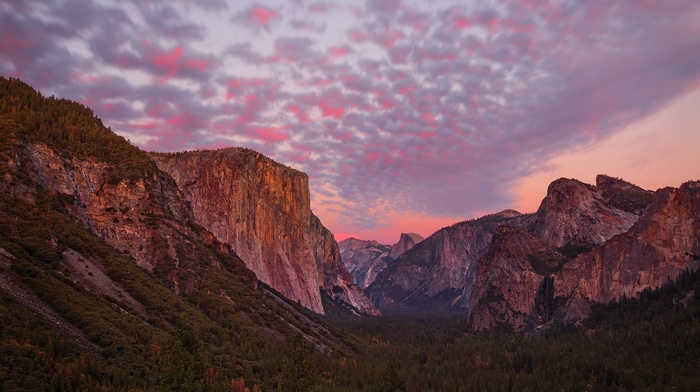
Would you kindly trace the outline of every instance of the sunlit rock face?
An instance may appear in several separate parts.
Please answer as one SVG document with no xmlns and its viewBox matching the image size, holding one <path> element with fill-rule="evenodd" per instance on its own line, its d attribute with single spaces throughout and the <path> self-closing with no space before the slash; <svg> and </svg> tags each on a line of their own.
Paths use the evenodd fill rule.
<svg viewBox="0 0 700 392">
<path fill-rule="evenodd" d="M 335 301 L 345 304 L 343 307 L 350 310 L 355 315 L 380 315 L 379 310 L 373 305 L 360 287 L 354 281 L 352 276 L 343 264 L 339 247 L 332 233 L 322 225 L 321 220 L 312 214 L 311 234 L 313 251 L 322 284 L 321 289 Z"/>
<path fill-rule="evenodd" d="M 660 287 L 669 277 L 674 278 L 686 268 L 693 269 L 700 267 L 700 182 L 689 182 L 678 188 L 663 188 L 654 193 L 652 200 L 641 217 L 629 231 L 614 237 L 588 254 L 583 254 L 565 265 L 554 277 L 555 281 L 556 295 L 563 298 L 581 297 L 590 301 L 606 303 L 624 296 L 629 298 L 637 296 L 643 289 Z"/>
<path fill-rule="evenodd" d="M 159 168 L 173 177 L 191 207 L 195 222 L 213 233 L 219 241 L 229 244 L 258 278 L 289 298 L 318 313 L 324 313 L 320 292 L 321 287 L 327 288 L 338 297 L 342 297 L 361 313 L 376 314 L 376 310 L 354 284 L 342 263 L 337 245 L 332 235 L 311 212 L 307 174 L 280 164 L 251 150 L 232 148 L 222 150 L 171 154 L 156 154 L 152 156 Z"/>
<path fill-rule="evenodd" d="M 510 325 L 517 329 L 524 329 L 533 316 L 539 316 L 539 322 L 545 321 L 549 318 L 551 309 L 544 308 L 540 312 L 536 307 L 536 300 L 547 293 L 543 284 L 549 273 L 555 270 L 564 259 L 563 255 L 545 242 L 524 229 L 501 226 L 497 229 L 487 253 L 480 258 L 470 306 L 471 312 L 470 319 L 473 328 L 481 330 L 504 324 Z M 552 305 L 547 302 L 541 305 Z"/>
<path fill-rule="evenodd" d="M 438 231 L 402 255 L 379 274 L 375 280 L 366 290 L 372 301 L 382 309 L 411 312 L 438 311 L 461 307 L 468 303 L 477 268 L 477 259 L 486 252 L 497 227 L 504 224 L 510 224 L 520 226 L 527 222 L 526 216 L 512 210 L 507 210 L 500 213 L 486 216 L 476 220 L 462 222 Z"/>
<path fill-rule="evenodd" d="M 419 235 L 415 233 L 402 233 L 398 242 L 391 247 L 391 250 L 389 255 L 392 260 L 395 260 L 403 254 L 414 247 L 417 244 L 425 239 Z"/>
<path fill-rule="evenodd" d="M 575 298 L 576 307 L 571 306 L 567 314 L 567 306 L 560 306 L 556 315 L 557 305 L 565 300 L 555 301 L 556 293 L 561 290 L 562 280 L 552 276 L 580 254 L 587 254 L 615 236 L 628 231 L 635 223 L 651 201 L 652 193 L 618 179 L 601 175 L 594 186 L 575 180 L 562 178 L 551 183 L 538 211 L 529 218 L 530 222 L 516 230 L 500 228 L 488 252 L 479 261 L 477 276 L 468 308 L 472 327 L 476 329 L 486 329 L 501 324 L 507 324 L 521 330 L 530 329 L 547 322 L 557 316 L 569 319 L 582 318 L 590 307 L 582 305 L 581 296 Z"/>
<path fill-rule="evenodd" d="M 645 207 L 651 199 L 651 193 L 631 184 L 605 176 L 598 176 L 598 186 L 589 185 L 573 179 L 559 179 L 550 184 L 547 194 L 536 214 L 533 232 L 552 246 L 561 247 L 568 243 L 581 244 L 600 245 L 615 235 L 629 230 L 639 217 Z"/>
<path fill-rule="evenodd" d="M 500 228 L 488 252 L 480 259 L 474 291 L 470 304 L 470 323 L 474 329 L 485 329 L 501 324 L 508 324 L 520 330 L 528 330 L 557 319 L 573 322 L 587 318 L 592 303 L 605 303 L 625 297 L 636 297 L 644 289 L 658 287 L 687 268 L 694 269 L 700 266 L 698 253 L 700 240 L 700 202 L 697 182 L 689 182 L 678 188 L 668 188 L 650 192 L 623 181 L 600 175 L 595 187 L 570 180 L 558 180 L 553 183 L 529 231 Z"/>
<path fill-rule="evenodd" d="M 178 196 L 178 189 L 173 181 L 157 171 L 154 165 L 143 168 L 144 175 L 134 180 L 117 178 L 111 178 L 109 165 L 90 157 L 81 157 L 67 154 L 41 143 L 18 144 L 12 164 L 15 172 L 24 172 L 32 186 L 27 188 L 20 183 L 10 184 L 6 193 L 30 200 L 35 199 L 37 190 L 42 190 L 63 195 L 71 202 L 65 205 L 75 217 L 96 234 L 106 240 L 117 249 L 132 256 L 139 265 L 151 271 L 165 261 L 164 256 L 175 252 L 174 247 L 181 237 L 173 232 L 189 233 L 189 229 L 180 223 L 189 219 L 189 212 Z M 166 227 L 153 225 L 149 218 L 156 215 L 171 224 Z"/>
<path fill-rule="evenodd" d="M 658 287 L 687 268 L 694 269 L 700 266 L 698 182 L 689 182 L 677 189 L 669 188 L 652 192 L 616 178 L 599 175 L 594 186 L 570 179 L 558 179 L 551 184 L 537 213 L 522 215 L 512 210 L 461 223 L 440 230 L 389 264 L 365 290 L 379 308 L 388 312 L 413 312 L 466 311 L 472 328 L 479 330 L 505 325 L 524 331 L 540 328 L 556 320 L 573 322 L 587 318 L 592 303 L 606 303 L 624 296 L 635 297 L 644 289 Z"/>
</svg>

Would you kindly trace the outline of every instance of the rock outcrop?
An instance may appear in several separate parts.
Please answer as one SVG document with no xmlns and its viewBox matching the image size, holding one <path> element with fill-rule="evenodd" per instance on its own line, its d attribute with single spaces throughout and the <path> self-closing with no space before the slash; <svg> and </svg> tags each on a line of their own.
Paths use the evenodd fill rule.
<svg viewBox="0 0 700 392">
<path fill-rule="evenodd" d="M 603 245 L 589 253 L 583 254 L 567 264 L 554 276 L 556 296 L 566 299 L 573 297 L 580 297 L 593 302 L 606 303 L 624 296 L 629 298 L 636 297 L 645 288 L 657 288 L 666 282 L 668 278 L 673 279 L 686 268 L 693 269 L 700 267 L 700 182 L 689 182 L 678 188 L 664 188 L 655 193 L 650 204 L 641 217 L 629 231 L 614 237 Z M 571 316 L 584 319 L 585 314 Z"/>
<path fill-rule="evenodd" d="M 518 329 L 525 329 L 533 320 L 539 325 L 548 321 L 553 314 L 553 296 L 550 289 L 551 283 L 550 273 L 557 271 L 565 260 L 565 256 L 542 240 L 524 229 L 502 226 L 497 229 L 487 253 L 480 258 L 471 304 L 471 325 L 477 329 L 485 329 L 505 324 Z"/>
<path fill-rule="evenodd" d="M 225 150 L 151 155 L 159 168 L 173 177 L 190 205 L 195 222 L 213 233 L 219 241 L 230 245 L 257 277 L 287 297 L 318 313 L 324 313 L 320 291 L 322 287 L 347 301 L 361 313 L 376 314 L 376 310 L 352 281 L 341 260 L 339 251 L 332 235 L 311 212 L 307 174 L 279 164 L 251 150 L 235 148 Z"/>
<path fill-rule="evenodd" d="M 382 271 L 392 262 L 424 239 L 416 233 L 402 233 L 398 242 L 391 246 L 379 244 L 377 241 L 366 241 L 350 238 L 339 242 L 340 249 L 343 262 L 357 284 L 364 289 L 368 287 L 376 278 L 378 274 Z"/>
<path fill-rule="evenodd" d="M 587 318 L 592 303 L 605 303 L 625 297 L 636 297 L 644 289 L 658 287 L 687 268 L 696 270 L 700 265 L 698 253 L 700 241 L 700 202 L 697 182 L 685 183 L 680 189 L 668 188 L 650 192 L 620 180 L 599 175 L 595 187 L 572 180 L 557 180 L 550 187 L 548 194 L 528 231 L 500 228 L 488 253 L 481 258 L 470 309 L 470 319 L 473 329 L 483 329 L 504 323 L 523 331 L 544 325 L 554 319 L 573 322 Z"/>
<path fill-rule="evenodd" d="M 415 233 L 402 233 L 398 242 L 391 247 L 391 250 L 389 255 L 391 259 L 396 260 L 403 254 L 414 247 L 414 246 L 425 239 L 423 237 Z"/>
<path fill-rule="evenodd" d="M 488 250 L 493 234 L 499 226 L 506 224 L 521 226 L 528 222 L 527 217 L 513 210 L 507 210 L 500 213 L 486 216 L 476 220 L 462 222 L 438 231 L 402 255 L 379 274 L 366 291 L 374 303 L 381 309 L 410 312 L 443 310 L 468 305 L 477 268 L 477 259 Z"/>
<path fill-rule="evenodd" d="M 213 244 L 217 241 L 207 232 L 197 232 L 185 223 L 192 221 L 192 215 L 184 202 L 174 181 L 168 176 L 159 171 L 146 154 L 133 147 L 131 153 L 140 166 L 131 176 L 117 176 L 118 168 L 107 162 L 88 156 L 71 155 L 42 142 L 23 140 L 14 145 L 7 169 L 24 180 L 3 183 L 7 195 L 21 198 L 33 203 L 44 193 L 57 194 L 66 204 L 60 207 L 67 209 L 67 213 L 82 222 L 84 226 L 121 252 L 130 255 L 137 264 L 165 280 L 177 293 L 182 288 L 187 290 L 197 284 L 195 275 L 187 273 L 186 261 L 194 255 L 192 240 Z M 224 244 L 216 243 L 221 251 L 233 253 Z M 212 258 L 211 263 L 219 263 Z"/>
<path fill-rule="evenodd" d="M 321 224 L 320 220 L 312 214 L 311 237 L 314 256 L 322 284 L 320 290 L 335 302 L 339 302 L 354 315 L 379 315 L 380 313 L 357 284 L 355 284 L 352 276 L 347 270 L 342 261 L 340 250 L 333 234 Z"/>
<path fill-rule="evenodd" d="M 559 247 L 569 243 L 585 245 L 599 245 L 610 239 L 613 235 L 625 232 L 636 222 L 640 214 L 640 207 L 634 208 L 624 208 L 626 204 L 623 200 L 623 195 L 636 194 L 637 189 L 632 190 L 634 186 L 619 180 L 615 181 L 609 177 L 599 176 L 598 181 L 604 186 L 592 186 L 573 179 L 559 179 L 550 184 L 547 194 L 536 214 L 536 218 L 533 228 L 534 233 L 551 245 Z M 641 189 L 644 195 L 651 196 Z"/>
<path fill-rule="evenodd" d="M 364 290 L 367 287 L 375 280 L 377 275 L 384 269 L 392 259 L 388 256 L 391 250 L 391 246 L 379 244 L 377 241 L 368 241 L 351 238 L 339 241 L 338 245 L 341 253 L 341 257 L 348 271 L 352 276 L 355 283 Z"/>
<path fill-rule="evenodd" d="M 524 215 L 509 210 L 475 220 L 460 223 L 438 231 L 388 265 L 365 290 L 380 309 L 392 312 L 467 311 L 473 329 L 485 329 L 507 324 L 519 330 L 539 329 L 557 319 L 572 322 L 586 318 L 593 303 L 604 303 L 621 298 L 637 296 L 644 289 L 658 287 L 687 268 L 694 269 L 700 266 L 698 246 L 700 240 L 698 196 L 699 183 L 689 181 L 679 189 L 669 188 L 652 192 L 616 178 L 599 175 L 594 186 L 572 179 L 558 179 L 551 184 L 537 213 Z"/>
</svg>

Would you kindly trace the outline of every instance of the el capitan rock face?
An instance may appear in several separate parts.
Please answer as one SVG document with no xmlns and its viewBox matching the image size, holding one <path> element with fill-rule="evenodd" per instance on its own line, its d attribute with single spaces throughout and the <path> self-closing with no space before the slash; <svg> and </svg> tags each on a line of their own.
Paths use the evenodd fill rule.
<svg viewBox="0 0 700 392">
<path fill-rule="evenodd" d="M 11 297 L 24 314 L 28 311 L 96 358 L 129 364 L 152 344 L 158 345 L 181 327 L 207 331 L 201 339 L 218 348 L 223 341 L 251 340 L 263 351 L 285 337 L 300 333 L 321 351 L 345 350 L 347 345 L 317 319 L 307 316 L 301 308 L 259 282 L 255 275 L 231 249 L 194 220 L 194 214 L 172 177 L 160 170 L 147 154 L 113 133 L 86 107 L 66 100 L 44 97 L 20 80 L 0 78 L 0 214 L 0 290 L 5 298 Z M 313 250 L 309 248 L 311 258 L 333 249 L 333 237 L 317 221 Z M 135 366 L 134 379 L 147 380 L 146 372 L 157 364 L 151 361 Z M 31 328 L 37 321 L 13 317 L 13 329 Z M 233 366 L 242 358 L 260 357 L 240 353 L 221 363 L 223 367 Z M 358 301 L 354 291 L 345 297 Z M 314 267 L 312 277 L 319 279 Z"/>
<path fill-rule="evenodd" d="M 321 290 L 336 303 L 340 302 L 344 308 L 357 315 L 380 315 L 379 311 L 371 302 L 359 286 L 354 283 L 352 275 L 347 270 L 342 260 L 338 244 L 330 231 L 322 225 L 321 220 L 312 214 L 312 244 L 316 262 L 322 283 Z"/>
<path fill-rule="evenodd" d="M 251 150 L 235 148 L 224 150 L 151 155 L 159 168 L 173 177 L 190 205 L 196 222 L 214 234 L 220 242 L 228 243 L 260 280 L 268 284 L 287 297 L 318 313 L 324 313 L 319 287 L 335 289 L 336 297 L 342 296 L 361 313 L 376 314 L 376 310 L 352 281 L 343 265 L 333 236 L 311 212 L 307 174 L 279 164 Z"/>
</svg>

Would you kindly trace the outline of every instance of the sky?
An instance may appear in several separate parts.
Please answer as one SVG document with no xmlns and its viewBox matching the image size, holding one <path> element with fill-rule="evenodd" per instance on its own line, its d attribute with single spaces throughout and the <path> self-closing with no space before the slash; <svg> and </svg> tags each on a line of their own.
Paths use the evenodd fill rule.
<svg viewBox="0 0 700 392">
<path fill-rule="evenodd" d="M 71 99 L 89 106 L 114 131 L 147 151 L 179 151 L 237 146 L 250 148 L 309 174 L 312 209 L 340 241 L 349 236 L 394 244 L 402 231 L 428 236 L 441 227 L 508 208 L 535 212 L 550 182 L 562 176 L 594 184 L 597 173 L 620 177 L 651 190 L 700 178 L 697 151 L 700 146 L 700 3 L 696 0 L 613 0 L 609 1 L 549 0 L 470 1 L 434 0 L 234 0 L 0 0 L 0 75 L 20 78 L 45 94 Z"/>
</svg>

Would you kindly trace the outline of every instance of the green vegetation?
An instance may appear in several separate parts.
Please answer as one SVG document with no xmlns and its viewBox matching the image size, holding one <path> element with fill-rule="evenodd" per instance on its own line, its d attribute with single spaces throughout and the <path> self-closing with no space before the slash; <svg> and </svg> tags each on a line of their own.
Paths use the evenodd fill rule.
<svg viewBox="0 0 700 392">
<path fill-rule="evenodd" d="M 589 252 L 594 249 L 594 246 L 586 243 L 568 243 L 563 246 L 555 249 L 548 249 L 542 250 L 536 253 L 527 255 L 528 260 L 533 268 L 533 271 L 543 276 L 554 274 L 561 270 L 562 266 L 567 262 L 573 259 L 580 254 Z"/>
<path fill-rule="evenodd" d="M 643 391 L 700 390 L 700 374 L 696 371 L 700 365 L 700 271 L 686 272 L 656 291 L 647 290 L 637 299 L 625 299 L 619 302 L 595 307 L 592 317 L 580 327 L 568 326 L 555 326 L 535 336 L 502 331 L 468 334 L 465 320 L 453 317 L 437 318 L 385 318 L 374 320 L 345 319 L 337 322 L 366 342 L 364 354 L 351 360 L 324 361 L 321 370 L 328 373 L 334 391 L 376 390 L 384 381 L 387 366 L 394 366 L 397 380 L 405 382 L 406 391 Z"/>
<path fill-rule="evenodd" d="M 75 390 L 70 382 L 61 387 L 65 377 L 55 375 L 61 364 L 71 365 L 71 375 L 83 380 L 86 390 L 104 386 L 109 390 L 149 389 L 154 388 L 168 389 L 175 382 L 193 386 L 194 390 L 228 390 L 233 380 L 242 380 L 250 388 L 257 386 L 263 390 L 277 390 L 286 354 L 278 349 L 278 339 L 291 338 L 301 331 L 342 356 L 348 356 L 354 343 L 340 331 L 326 326 L 320 319 L 291 302 L 287 303 L 320 328 L 311 326 L 250 285 L 250 271 L 243 269 L 241 261 L 199 244 L 197 251 L 201 258 L 216 257 L 222 268 L 199 264 L 195 258 L 190 261 L 202 277 L 199 289 L 178 295 L 164 286 L 156 277 L 136 266 L 134 262 L 55 209 L 62 198 L 40 191 L 36 204 L 0 195 L 0 247 L 14 256 L 11 267 L 0 271 L 0 275 L 14 277 L 23 288 L 32 292 L 100 347 L 102 358 L 94 358 L 55 328 L 25 309 L 2 291 L 0 350 L 9 354 L 0 358 L 0 389 L 12 390 L 11 386 L 42 385 L 35 390 Z M 150 317 L 144 318 L 123 301 L 93 292 L 74 282 L 64 264 L 63 252 L 72 249 L 95 262 L 111 279 L 144 306 Z M 196 352 L 191 350 L 192 335 L 183 337 L 182 331 L 192 331 L 202 349 Z M 193 362 L 203 367 L 188 375 L 177 369 L 184 367 L 191 369 Z M 11 375 L 23 368 L 21 381 Z M 179 381 L 171 376 L 176 373 L 186 378 Z M 182 349 L 193 355 L 188 360 Z"/>
<path fill-rule="evenodd" d="M 109 164 L 111 168 L 109 182 L 116 183 L 124 179 L 133 180 L 152 175 L 156 172 L 155 166 L 146 153 L 131 144 L 122 137 L 117 135 L 103 125 L 101 120 L 95 116 L 92 110 L 73 101 L 51 97 L 45 98 L 30 86 L 17 79 L 0 77 L 0 162 L 5 161 L 4 157 L 18 140 L 44 143 L 61 151 L 65 152 L 66 156 L 87 157 Z"/>
</svg>

